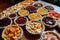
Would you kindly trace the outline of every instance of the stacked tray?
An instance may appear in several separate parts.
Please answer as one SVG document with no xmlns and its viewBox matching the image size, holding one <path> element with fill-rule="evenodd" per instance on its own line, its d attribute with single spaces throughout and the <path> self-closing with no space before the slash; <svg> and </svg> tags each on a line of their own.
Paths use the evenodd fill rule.
<svg viewBox="0 0 60 40">
<path fill-rule="evenodd" d="M 27 5 L 26 6 L 24 5 L 24 6 L 20 6 L 21 4 L 19 3 L 9 8 L 1 13 L 0 13 L 1 16 L 0 16 L 0 29 L 2 32 L 1 33 L 3 34 L 0 36 L 3 37 L 1 38 L 2 40 L 4 39 L 4 40 L 23 40 L 23 39 L 25 40 L 38 40 L 39 39 L 39 40 L 60 40 L 60 31 L 59 31 L 60 30 L 60 15 L 59 12 L 57 12 L 55 6 L 46 4 L 43 2 L 42 1 L 36 1 L 28 5 Z M 2 29 L 4 30 L 2 31 Z M 30 36 L 30 37 L 27 37 Z M 4 38 L 2 39 L 2 38 Z M 22 4 L 23 5 L 23 4 Z M 25 38 L 25 39 L 24 39 Z"/>
</svg>

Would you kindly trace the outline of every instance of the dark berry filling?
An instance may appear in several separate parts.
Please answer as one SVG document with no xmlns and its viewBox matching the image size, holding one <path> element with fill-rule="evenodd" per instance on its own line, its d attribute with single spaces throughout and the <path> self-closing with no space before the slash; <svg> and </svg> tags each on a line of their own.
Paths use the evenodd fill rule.
<svg viewBox="0 0 60 40">
<path fill-rule="evenodd" d="M 10 14 L 9 17 L 12 18 L 16 17 L 16 14 Z"/>
<path fill-rule="evenodd" d="M 33 6 L 29 6 L 25 8 L 31 13 L 35 13 L 36 12 L 36 8 Z"/>
<path fill-rule="evenodd" d="M 44 22 L 49 25 L 54 25 L 56 21 L 52 18 L 50 17 L 45 17 L 44 19 L 43 17 L 43 22 Z"/>
<path fill-rule="evenodd" d="M 11 22 L 12 21 L 8 18 L 3 18 L 5 19 L 0 20 L 0 24 L 1 28 L 3 26 L 8 26 Z"/>
<path fill-rule="evenodd" d="M 23 17 L 20 17 L 16 19 L 16 23 L 19 24 L 25 24 L 27 21 L 27 19 Z"/>
<path fill-rule="evenodd" d="M 34 6 L 37 7 L 41 7 L 44 6 L 40 3 L 35 3 Z"/>
</svg>

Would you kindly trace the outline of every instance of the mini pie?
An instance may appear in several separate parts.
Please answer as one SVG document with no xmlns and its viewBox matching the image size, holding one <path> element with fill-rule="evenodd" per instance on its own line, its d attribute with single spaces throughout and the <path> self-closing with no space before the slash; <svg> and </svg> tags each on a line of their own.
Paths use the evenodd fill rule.
<svg viewBox="0 0 60 40">
<path fill-rule="evenodd" d="M 36 0 L 24 0 L 29 3 L 32 3 Z"/>
<path fill-rule="evenodd" d="M 52 12 L 49 12 L 49 16 L 50 16 L 57 19 L 58 18 L 60 18 L 60 14 L 54 11 L 50 11 Z"/>
<path fill-rule="evenodd" d="M 2 34 L 2 37 L 7 40 L 15 40 L 21 37 L 22 35 L 22 29 L 16 25 L 9 25 L 11 26 L 7 26 L 4 30 Z"/>
<path fill-rule="evenodd" d="M 12 13 L 8 15 L 8 17 L 13 19 L 17 17 L 17 13 Z"/>
<path fill-rule="evenodd" d="M 48 10 L 42 7 L 43 8 L 39 8 L 37 11 L 38 14 L 41 15 L 47 14 Z"/>
<path fill-rule="evenodd" d="M 59 29 L 60 27 L 60 19 L 58 19 L 57 22 Z"/>
<path fill-rule="evenodd" d="M 42 18 L 42 22 L 48 27 L 52 28 L 56 26 L 57 24 L 55 23 L 57 23 L 55 19 L 49 16 L 46 16 Z"/>
<path fill-rule="evenodd" d="M 49 11 L 53 11 L 54 10 L 53 6 L 45 6 L 45 8 Z"/>
<path fill-rule="evenodd" d="M 44 5 L 42 4 L 37 2 L 33 4 L 36 8 L 42 7 Z"/>
<path fill-rule="evenodd" d="M 17 17 L 14 21 L 14 23 L 17 25 L 22 26 L 26 25 L 26 24 L 28 21 L 27 17 L 24 17 L 21 16 Z"/>
<path fill-rule="evenodd" d="M 42 17 L 36 13 L 31 13 L 29 16 L 29 18 L 33 21 L 37 21 Z"/>
<path fill-rule="evenodd" d="M 42 36 L 42 40 L 60 40 L 60 38 L 56 32 L 52 31 L 45 31 Z"/>
<path fill-rule="evenodd" d="M 36 9 L 37 10 L 34 6 L 30 5 L 26 7 L 26 11 L 27 10 L 31 13 L 36 13 Z"/>
<path fill-rule="evenodd" d="M 20 7 L 21 5 L 22 7 L 30 5 L 30 3 L 24 1 L 20 3 Z"/>
<path fill-rule="evenodd" d="M 18 11 L 18 14 L 21 16 L 27 16 L 29 12 L 27 10 L 21 9 Z"/>
<path fill-rule="evenodd" d="M 35 2 L 33 1 L 35 0 L 26 0 L 22 2 L 21 1 L 20 6 L 25 7 L 23 6 L 27 6 Z"/>
<path fill-rule="evenodd" d="M 33 22 L 29 21 L 26 26 L 26 29 L 29 33 L 34 34 L 41 34 L 42 30 L 44 30 L 44 29 L 43 25 L 39 22 Z"/>
<path fill-rule="evenodd" d="M 0 14 L 0 19 L 5 17 L 5 14 L 1 13 Z"/>
<path fill-rule="evenodd" d="M 2 19 L 0 19 L 0 28 L 5 28 L 7 26 L 12 24 L 12 20 L 10 18 L 6 17 Z"/>
<path fill-rule="evenodd" d="M 8 14 L 13 12 L 14 12 L 14 7 L 13 6 L 8 8 L 7 7 L 7 12 Z M 8 13 L 8 12 L 9 12 L 10 13 Z"/>
</svg>

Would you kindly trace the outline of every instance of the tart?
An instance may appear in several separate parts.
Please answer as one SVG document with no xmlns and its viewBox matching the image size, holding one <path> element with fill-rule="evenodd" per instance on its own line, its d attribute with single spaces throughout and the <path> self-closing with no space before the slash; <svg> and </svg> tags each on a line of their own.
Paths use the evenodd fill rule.
<svg viewBox="0 0 60 40">
<path fill-rule="evenodd" d="M 27 6 L 26 9 L 27 10 L 31 13 L 35 13 L 36 12 L 36 8 L 33 6 Z"/>
<path fill-rule="evenodd" d="M 29 21 L 26 26 L 26 30 L 31 34 L 37 35 L 35 34 L 40 34 L 44 31 L 45 27 L 40 23 L 42 22 L 35 22 Z"/>
<path fill-rule="evenodd" d="M 37 12 L 39 15 L 44 15 L 48 13 L 48 10 L 42 7 L 38 9 Z"/>
<path fill-rule="evenodd" d="M 56 32 L 52 31 L 46 31 L 43 33 L 42 40 L 60 40 L 60 38 Z"/>
<path fill-rule="evenodd" d="M 2 34 L 2 38 L 4 38 L 6 40 L 16 40 L 22 37 L 23 33 L 23 32 L 22 28 L 16 25 L 9 25 L 11 26 L 7 26 L 3 31 Z M 13 31 L 12 32 L 12 30 L 13 30 Z"/>
<path fill-rule="evenodd" d="M 45 6 L 45 8 L 49 11 L 53 11 L 54 10 L 53 6 Z"/>
<path fill-rule="evenodd" d="M 38 8 L 44 6 L 40 3 L 37 2 L 33 4 L 36 8 Z"/>
<path fill-rule="evenodd" d="M 36 1 L 34 0 L 24 0 L 29 3 L 34 3 Z"/>
<path fill-rule="evenodd" d="M 36 13 L 32 13 L 30 14 L 29 15 L 29 19 L 32 21 L 39 21 L 41 17 L 41 15 L 39 15 Z"/>
<path fill-rule="evenodd" d="M 28 16 L 29 12 L 29 11 L 22 9 L 21 8 L 18 12 L 19 15 L 22 16 Z"/>
<path fill-rule="evenodd" d="M 25 1 L 22 2 L 19 4 L 21 7 L 29 6 L 31 4 Z"/>
<path fill-rule="evenodd" d="M 47 26 L 51 28 L 56 26 L 57 24 L 55 23 L 57 23 L 55 19 L 51 17 L 47 16 L 42 18 L 42 22 Z"/>
<path fill-rule="evenodd" d="M 22 26 L 26 25 L 26 24 L 28 20 L 26 17 L 18 17 L 14 20 L 15 24 L 16 24 L 20 26 Z"/>
<path fill-rule="evenodd" d="M 20 4 L 20 6 L 24 7 L 27 6 L 32 5 L 30 4 L 34 3 L 34 0 L 24 0 L 26 1 L 22 1 Z"/>
<path fill-rule="evenodd" d="M 4 19 L 0 19 L 0 29 L 2 27 L 3 29 L 6 25 L 7 26 L 12 24 L 12 20 L 9 18 L 2 18 Z"/>
<path fill-rule="evenodd" d="M 14 12 L 14 9 L 10 7 L 8 9 L 7 7 L 7 12 L 11 13 Z"/>
<path fill-rule="evenodd" d="M 10 12 L 6 10 L 2 12 L 7 16 L 9 13 L 10 15 Z"/>
<path fill-rule="evenodd" d="M 0 14 L 0 19 L 3 19 L 5 16 L 5 14 L 1 13 Z"/>
<path fill-rule="evenodd" d="M 60 14 L 54 11 L 50 11 L 52 12 L 49 12 L 49 16 L 50 16 L 57 19 L 60 18 Z"/>
<path fill-rule="evenodd" d="M 60 27 L 60 19 L 58 19 L 57 22 L 59 29 Z"/>
<path fill-rule="evenodd" d="M 12 13 L 8 15 L 8 17 L 13 19 L 17 17 L 17 13 Z"/>
<path fill-rule="evenodd" d="M 17 9 L 16 10 L 20 7 L 19 6 L 17 3 L 16 5 L 11 7 L 11 9 L 15 9 L 13 10 Z"/>
</svg>

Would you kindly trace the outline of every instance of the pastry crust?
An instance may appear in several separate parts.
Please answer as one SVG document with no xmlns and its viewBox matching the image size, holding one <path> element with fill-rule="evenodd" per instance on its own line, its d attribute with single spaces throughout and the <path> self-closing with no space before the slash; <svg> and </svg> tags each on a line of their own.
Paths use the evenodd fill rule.
<svg viewBox="0 0 60 40">
<path fill-rule="evenodd" d="M 26 0 L 22 2 L 21 1 L 20 6 L 25 7 L 23 6 L 28 6 L 34 2 L 33 0 Z"/>
</svg>

